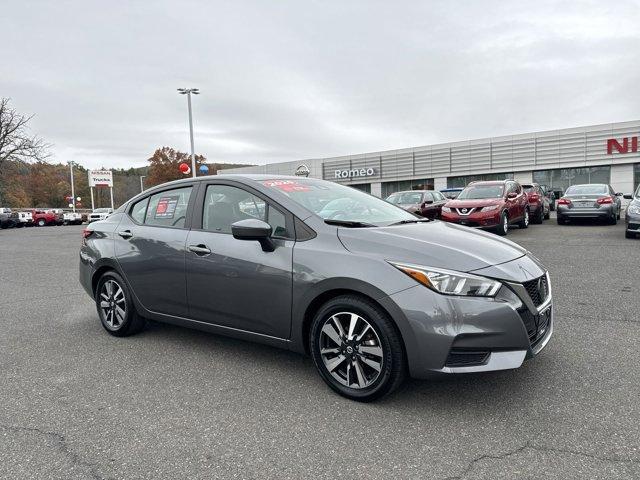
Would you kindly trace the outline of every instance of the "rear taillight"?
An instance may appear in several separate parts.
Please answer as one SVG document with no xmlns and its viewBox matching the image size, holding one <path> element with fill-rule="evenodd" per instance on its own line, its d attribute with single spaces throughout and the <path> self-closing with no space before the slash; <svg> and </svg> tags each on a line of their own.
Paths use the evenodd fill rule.
<svg viewBox="0 0 640 480">
<path fill-rule="evenodd" d="M 560 198 L 558 201 L 558 205 L 569 205 L 572 203 L 570 199 L 564 198 Z"/>
<path fill-rule="evenodd" d="M 613 199 L 612 197 L 608 196 L 606 197 L 599 198 L 595 201 L 599 204 L 612 204 L 614 200 Z"/>
<path fill-rule="evenodd" d="M 87 238 L 89 238 L 94 232 L 93 230 L 85 228 L 82 232 L 82 245 L 85 246 Z"/>
</svg>

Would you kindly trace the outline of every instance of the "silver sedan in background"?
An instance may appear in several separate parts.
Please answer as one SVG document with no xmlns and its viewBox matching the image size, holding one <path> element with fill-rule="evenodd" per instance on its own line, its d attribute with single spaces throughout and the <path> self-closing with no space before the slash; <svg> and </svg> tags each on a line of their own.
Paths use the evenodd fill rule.
<svg viewBox="0 0 640 480">
<path fill-rule="evenodd" d="M 638 186 L 634 195 L 625 195 L 625 199 L 631 199 L 632 201 L 627 208 L 625 218 L 626 227 L 625 234 L 626 238 L 637 238 L 640 234 L 640 186 Z"/>
<path fill-rule="evenodd" d="M 603 220 L 614 226 L 620 218 L 621 208 L 620 194 L 617 194 L 610 185 L 604 184 L 586 184 L 584 185 L 572 185 L 566 191 L 563 197 L 558 200 L 557 207 L 557 224 L 563 224 L 568 223 L 572 220 L 578 218 L 587 218 Z"/>
</svg>

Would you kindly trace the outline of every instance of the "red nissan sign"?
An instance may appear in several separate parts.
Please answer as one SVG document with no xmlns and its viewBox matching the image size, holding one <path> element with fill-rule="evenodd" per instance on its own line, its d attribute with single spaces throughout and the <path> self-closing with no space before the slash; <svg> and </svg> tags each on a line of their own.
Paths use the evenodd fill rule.
<svg viewBox="0 0 640 480">
<path fill-rule="evenodd" d="M 638 152 L 638 136 L 631 137 L 627 137 L 623 138 L 621 143 L 616 139 L 607 139 L 607 154 L 614 154 L 614 149 L 619 153 L 623 154 L 631 152 L 634 153 Z"/>
</svg>

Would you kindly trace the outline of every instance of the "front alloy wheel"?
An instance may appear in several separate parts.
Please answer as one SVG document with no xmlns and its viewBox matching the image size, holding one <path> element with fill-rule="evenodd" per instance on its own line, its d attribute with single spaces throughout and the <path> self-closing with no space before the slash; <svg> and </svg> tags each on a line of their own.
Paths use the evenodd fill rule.
<svg viewBox="0 0 640 480">
<path fill-rule="evenodd" d="M 527 207 L 524 212 L 524 215 L 522 219 L 519 224 L 519 227 L 523 229 L 524 229 L 528 228 L 529 224 L 529 210 Z"/>
<path fill-rule="evenodd" d="M 333 315 L 326 320 L 321 330 L 319 347 L 324 366 L 337 382 L 348 387 L 358 389 L 364 388 L 372 384 L 379 377 L 384 361 L 384 356 L 379 337 L 369 323 L 356 313 L 348 312 L 341 312 Z"/>
<path fill-rule="evenodd" d="M 372 401 L 393 391 L 401 384 L 406 370 L 403 344 L 396 327 L 386 313 L 379 306 L 368 299 L 357 295 L 343 295 L 330 300 L 321 307 L 314 317 L 311 327 L 309 342 L 311 352 L 315 365 L 323 379 L 334 391 L 348 398 L 360 401 Z"/>
</svg>

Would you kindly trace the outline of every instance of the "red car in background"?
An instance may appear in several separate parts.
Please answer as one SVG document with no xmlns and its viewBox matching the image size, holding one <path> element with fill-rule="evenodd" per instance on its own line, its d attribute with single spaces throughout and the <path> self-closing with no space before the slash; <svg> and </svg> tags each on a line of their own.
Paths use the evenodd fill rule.
<svg viewBox="0 0 640 480">
<path fill-rule="evenodd" d="M 540 185 L 536 183 L 530 184 L 521 184 L 529 200 L 529 205 L 531 222 L 537 224 L 543 223 L 543 220 L 550 218 L 550 201 Z"/>
<path fill-rule="evenodd" d="M 55 225 L 62 224 L 63 220 L 61 215 L 57 214 L 50 210 L 45 210 L 35 209 L 30 211 L 33 219 L 33 223 L 37 226 Z"/>
<path fill-rule="evenodd" d="M 508 231 L 508 225 L 516 224 L 523 228 L 527 228 L 529 224 L 529 200 L 521 185 L 513 180 L 503 181 L 480 181 L 470 183 L 458 196 L 455 200 L 448 201 L 442 209 L 442 220 L 468 226 L 491 230 L 500 235 L 506 235 Z"/>
<path fill-rule="evenodd" d="M 446 204 L 447 200 L 440 191 L 428 190 L 411 190 L 407 191 L 396 192 L 388 196 L 385 200 L 405 210 L 423 217 L 433 219 L 441 218 L 441 208 Z"/>
</svg>

